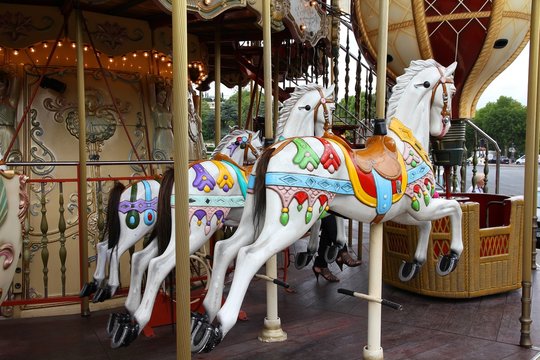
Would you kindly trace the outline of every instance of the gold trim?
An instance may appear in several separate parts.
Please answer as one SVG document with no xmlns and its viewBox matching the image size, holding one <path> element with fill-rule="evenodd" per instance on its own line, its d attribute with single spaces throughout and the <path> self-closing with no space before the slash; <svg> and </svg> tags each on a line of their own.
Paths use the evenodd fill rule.
<svg viewBox="0 0 540 360">
<path fill-rule="evenodd" d="M 412 0 L 412 11 L 417 39 L 417 43 L 419 47 L 421 56 L 424 60 L 425 59 L 433 58 L 433 54 L 431 44 L 429 39 L 429 35 L 427 27 L 427 23 L 425 15 L 425 11 L 424 0 Z"/>
<path fill-rule="evenodd" d="M 479 90 L 474 98 L 471 103 L 469 113 L 471 118 L 475 116 L 476 110 L 476 106 L 481 96 L 485 90 L 491 83 L 498 76 L 518 57 L 529 41 L 530 37 L 530 30 L 529 30 L 520 45 L 508 60 L 493 74 L 489 77 L 479 89 Z"/>
<path fill-rule="evenodd" d="M 464 118 L 468 117 L 470 111 L 463 113 L 469 98 L 474 98 L 474 94 L 472 94 L 473 86 L 479 78 L 494 50 L 493 44 L 497 36 L 500 32 L 503 16 L 504 3 L 501 1 L 497 1 L 493 3 L 488 31 L 480 53 L 469 74 L 464 83 L 463 89 L 460 97 L 460 101 L 458 109 L 458 118 Z"/>
</svg>

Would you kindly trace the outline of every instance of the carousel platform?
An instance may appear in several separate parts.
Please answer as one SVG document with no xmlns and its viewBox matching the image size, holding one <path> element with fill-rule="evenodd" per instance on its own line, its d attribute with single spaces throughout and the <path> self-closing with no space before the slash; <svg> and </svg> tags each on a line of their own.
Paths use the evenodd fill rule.
<svg viewBox="0 0 540 360">
<path fill-rule="evenodd" d="M 367 341 L 367 302 L 337 293 L 339 287 L 367 293 L 367 262 L 356 268 L 346 268 L 341 272 L 334 263 L 329 267 L 340 279 L 340 283 L 329 283 L 321 278 L 317 281 L 310 267 L 300 270 L 290 267 L 287 280 L 294 292 L 279 291 L 279 313 L 283 329 L 288 335 L 288 341 L 277 343 L 263 343 L 257 340 L 266 311 L 265 281 L 255 279 L 249 288 L 243 308 L 249 319 L 239 322 L 212 353 L 192 355 L 192 359 L 304 360 L 331 359 L 362 359 L 362 350 Z M 432 359 L 519 360 L 540 358 L 540 310 L 536 301 L 540 297 L 539 270 L 533 273 L 532 349 L 527 349 L 519 346 L 520 333 L 521 291 L 517 290 L 471 299 L 444 299 L 415 294 L 387 285 L 383 285 L 383 297 L 403 305 L 403 311 L 382 307 L 382 344 L 385 360 L 404 359 Z M 20 360 L 35 359 L 68 359 L 72 360 L 129 359 L 161 360 L 176 359 L 174 330 L 171 325 L 154 328 L 155 336 L 150 338 L 141 336 L 127 348 L 111 349 L 105 327 L 110 310 L 94 312 L 87 318 L 76 315 L 22 319 L 9 319 L 0 321 L 0 359 Z M 366 235 L 363 246 L 363 260 L 369 257 Z M 298 242 L 291 252 L 305 250 L 305 245 Z"/>
</svg>

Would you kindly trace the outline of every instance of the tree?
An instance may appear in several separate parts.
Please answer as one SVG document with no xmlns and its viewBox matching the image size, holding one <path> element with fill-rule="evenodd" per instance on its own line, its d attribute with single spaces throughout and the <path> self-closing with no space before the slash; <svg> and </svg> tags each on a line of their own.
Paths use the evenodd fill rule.
<svg viewBox="0 0 540 360">
<path fill-rule="evenodd" d="M 221 106 L 221 131 L 222 135 L 229 133 L 229 128 L 238 124 L 238 91 L 227 99 L 222 99 Z M 202 100 L 201 116 L 203 121 L 203 136 L 206 141 L 212 141 L 214 138 L 215 111 L 211 104 L 214 104 L 214 98 L 207 97 Z M 244 128 L 249 110 L 251 95 L 249 91 L 243 90 L 242 93 L 242 107 L 241 122 L 242 126 Z M 260 116 L 264 116 L 264 94 L 261 94 L 260 104 L 258 106 L 258 113 L 257 110 L 257 103 L 254 103 L 252 113 L 252 117 Z"/>
<path fill-rule="evenodd" d="M 495 102 L 490 102 L 484 107 L 477 111 L 473 122 L 497 142 L 504 155 L 512 145 L 516 150 L 516 154 L 524 154 L 525 146 L 526 118 L 527 108 L 519 102 L 509 97 L 502 96 Z M 466 145 L 468 149 L 474 149 L 473 130 L 467 127 L 466 140 Z"/>
</svg>

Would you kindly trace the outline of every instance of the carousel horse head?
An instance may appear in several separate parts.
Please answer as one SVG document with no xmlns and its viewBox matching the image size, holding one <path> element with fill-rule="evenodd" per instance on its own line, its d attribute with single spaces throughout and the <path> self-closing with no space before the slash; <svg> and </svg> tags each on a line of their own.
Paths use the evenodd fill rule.
<svg viewBox="0 0 540 360">
<path fill-rule="evenodd" d="M 306 84 L 308 85 L 298 86 L 292 94 L 290 98 L 285 101 L 279 115 L 275 136 L 277 141 L 296 136 L 322 136 L 327 129 L 331 127 L 332 121 L 332 113 L 335 109 L 334 98 L 334 84 L 327 89 L 317 84 Z"/>
<path fill-rule="evenodd" d="M 249 130 L 238 129 L 234 129 L 222 139 L 215 149 L 211 156 L 213 158 L 219 153 L 226 155 L 236 162 L 237 164 L 242 165 L 253 164 L 259 156 L 263 147 L 263 144 L 258 131 L 254 132 Z"/>
<path fill-rule="evenodd" d="M 456 91 L 453 79 L 453 74 L 457 66 L 456 62 L 445 68 L 433 59 L 412 61 L 405 73 L 396 79 L 396 84 L 393 88 L 388 104 L 387 118 L 390 120 L 395 117 L 407 125 L 426 147 L 430 136 L 441 138 L 447 133 L 450 127 L 452 98 Z M 422 118 L 429 118 L 429 133 L 427 133 L 424 123 Z"/>
<path fill-rule="evenodd" d="M 22 246 L 22 238 L 23 224 L 28 206 L 28 198 L 26 192 L 26 185 L 27 177 L 22 175 L 18 175 L 11 171 L 6 171 L 0 170 L 0 305 L 6 298 L 14 276 Z"/>
</svg>

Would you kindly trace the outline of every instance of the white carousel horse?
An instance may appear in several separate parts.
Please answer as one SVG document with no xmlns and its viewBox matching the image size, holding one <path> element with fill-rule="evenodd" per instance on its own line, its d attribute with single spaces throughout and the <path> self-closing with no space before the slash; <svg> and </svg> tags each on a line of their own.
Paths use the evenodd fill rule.
<svg viewBox="0 0 540 360">
<path fill-rule="evenodd" d="M 97 244 L 97 260 L 92 282 L 86 283 L 81 290 L 80 297 L 88 296 L 95 292 L 93 302 L 103 301 L 113 296 L 119 284 L 118 270 L 120 257 L 153 229 L 157 219 L 157 204 L 160 185 L 157 180 L 142 180 L 132 184 L 126 188 L 122 183 L 116 182 L 110 192 L 107 207 L 105 239 Z M 107 261 L 110 263 L 110 278 L 105 282 Z"/>
<path fill-rule="evenodd" d="M 22 245 L 23 223 L 26 216 L 29 202 L 26 190 L 26 182 L 28 178 L 23 175 L 18 175 L 11 171 L 4 171 L 3 168 L 0 172 L 0 274 L 0 305 L 7 298 L 9 291 L 15 272 L 21 251 Z"/>
<path fill-rule="evenodd" d="M 206 315 L 192 313 L 192 352 L 206 352 L 212 350 L 234 326 L 244 297 L 251 280 L 260 267 L 272 256 L 297 241 L 317 219 L 329 211 L 363 222 L 374 223 L 391 220 L 404 224 L 419 225 L 419 244 L 415 254 L 415 264 L 409 267 L 416 270 L 425 260 L 432 220 L 449 216 L 451 224 L 451 252 L 438 259 L 437 272 L 443 276 L 454 270 L 463 248 L 461 234 L 461 209 L 457 201 L 433 197 L 435 182 L 432 168 L 427 151 L 430 136 L 441 137 L 445 135 L 450 125 L 451 96 L 456 92 L 451 77 L 456 67 L 455 63 L 446 68 L 431 60 L 413 62 L 403 75 L 397 79 L 388 110 L 388 136 L 383 122 L 376 130 L 374 136 L 370 138 L 365 149 L 354 152 L 339 138 L 330 133 L 321 138 L 309 137 L 291 139 L 267 149 L 258 161 L 250 179 L 250 191 L 239 227 L 229 242 L 246 245 L 238 253 L 233 281 L 226 302 L 220 306 L 224 279 L 217 276 L 217 270 L 230 262 L 226 249 L 216 247 L 214 254 L 214 269 L 208 293 L 204 301 Z"/>
<path fill-rule="evenodd" d="M 141 301 L 141 288 L 133 285 L 141 282 L 134 277 L 143 277 L 140 272 L 132 272 L 132 280 L 128 298 L 125 305 L 129 313 L 111 321 L 116 321 L 115 329 L 112 329 L 112 347 L 127 345 L 133 341 L 146 325 L 150 319 L 151 313 L 159 285 L 173 268 L 175 264 L 175 241 L 170 238 L 174 232 L 174 224 L 170 220 L 174 215 L 174 204 L 171 204 L 170 215 L 165 215 L 171 225 L 157 226 L 158 229 L 168 227 L 173 231 L 165 233 L 164 237 L 169 244 L 161 256 L 155 257 L 156 249 L 149 246 L 138 254 L 134 254 L 132 268 L 137 269 L 144 268 L 144 263 L 149 263 L 148 270 L 147 285 Z M 280 139 L 295 136 L 314 135 L 323 135 L 325 130 L 324 125 L 330 123 L 330 117 L 334 107 L 333 100 L 333 86 L 326 89 L 314 83 L 297 88 L 285 102 L 278 121 L 276 133 L 276 138 Z M 209 213 L 207 202 L 214 203 L 222 202 L 225 197 L 222 189 L 217 189 L 217 193 L 205 193 L 201 186 L 205 184 L 200 179 L 202 172 L 191 167 L 189 174 L 189 180 L 190 222 L 189 251 L 190 255 L 204 245 L 219 226 L 223 223 L 223 219 L 237 223 L 241 219 L 248 179 L 244 179 L 246 188 L 240 189 L 237 184 L 242 184 L 241 177 L 234 178 L 235 182 L 226 198 L 235 199 L 231 194 L 232 190 L 236 191 L 237 204 L 226 214 L 227 209 L 222 207 Z M 164 206 L 168 205 L 173 185 L 171 180 L 169 187 L 171 192 L 160 194 L 159 209 L 163 208 L 161 198 L 165 199 Z M 208 169 L 207 180 L 219 176 L 215 164 Z M 231 169 L 229 164 L 225 164 L 232 176 L 242 173 L 240 171 Z M 344 230 L 341 237 L 345 243 Z M 110 320 L 108 330 L 112 328 Z M 218 211 L 224 212 L 218 216 Z M 158 221 L 162 221 L 161 214 Z"/>
<path fill-rule="evenodd" d="M 110 193 L 107 214 L 107 229 L 105 233 L 106 239 L 97 245 L 97 262 L 92 282 L 85 284 L 79 296 L 88 296 L 94 292 L 93 302 L 100 302 L 113 297 L 120 284 L 119 275 L 119 260 L 122 255 L 139 241 L 153 230 L 157 219 L 157 207 L 160 183 L 154 180 L 143 180 L 133 184 L 126 189 L 121 183 L 116 183 Z M 223 138 L 213 154 L 226 154 L 234 163 L 254 162 L 262 144 L 257 133 L 247 130 L 235 130 Z M 106 265 L 109 258 L 110 260 L 109 280 L 105 282 L 106 272 Z M 132 260 L 132 269 L 138 269 L 137 264 Z M 145 267 L 140 272 L 144 272 Z"/>
</svg>

